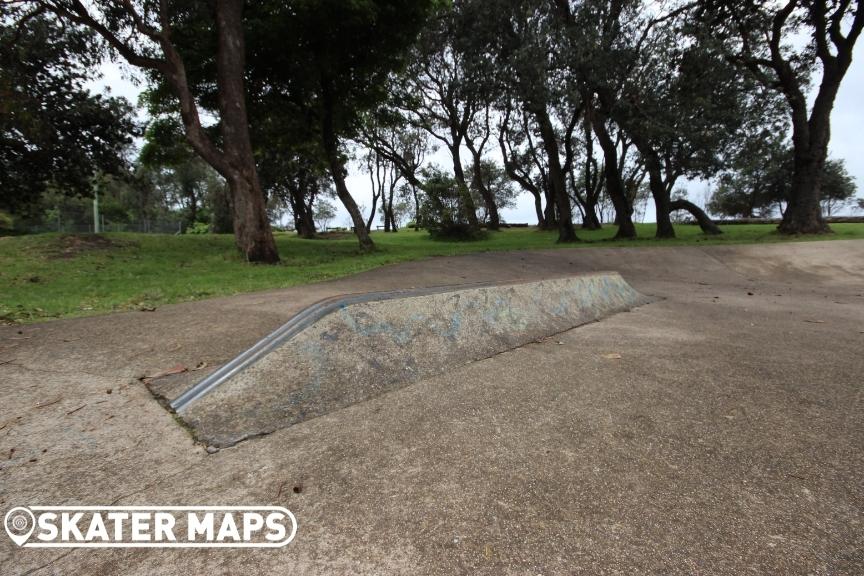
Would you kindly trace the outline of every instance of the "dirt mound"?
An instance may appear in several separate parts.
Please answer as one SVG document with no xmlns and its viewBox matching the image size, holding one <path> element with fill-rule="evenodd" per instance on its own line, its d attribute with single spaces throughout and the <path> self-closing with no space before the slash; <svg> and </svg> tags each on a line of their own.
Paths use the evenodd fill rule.
<svg viewBox="0 0 864 576">
<path fill-rule="evenodd" d="M 52 258 L 70 259 L 93 251 L 105 250 L 130 246 L 132 242 L 111 239 L 99 234 L 78 234 L 74 235 L 66 235 L 59 237 L 53 245 L 49 247 L 47 251 Z"/>
<path fill-rule="evenodd" d="M 350 232 L 338 231 L 328 231 L 317 233 L 315 239 L 328 240 L 337 240 L 349 238 L 353 238 L 354 234 Z"/>
</svg>

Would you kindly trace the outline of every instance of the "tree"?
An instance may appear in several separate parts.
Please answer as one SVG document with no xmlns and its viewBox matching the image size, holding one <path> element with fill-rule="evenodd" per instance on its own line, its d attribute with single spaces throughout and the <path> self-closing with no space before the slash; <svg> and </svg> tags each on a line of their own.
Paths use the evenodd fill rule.
<svg viewBox="0 0 864 576">
<path fill-rule="evenodd" d="M 584 162 L 580 168 L 577 162 L 571 161 L 571 167 L 568 174 L 570 181 L 570 189 L 574 200 L 582 213 L 582 228 L 592 230 L 600 229 L 602 225 L 597 213 L 597 208 L 603 188 L 602 182 L 599 177 L 600 171 L 594 152 L 594 135 L 591 120 L 590 107 L 586 106 L 581 119 L 583 140 L 585 151 Z M 572 138 L 567 141 L 568 154 L 572 159 L 572 153 L 568 150 L 574 148 L 575 145 Z"/>
<path fill-rule="evenodd" d="M 854 47 L 864 27 L 864 12 L 860 0 L 786 0 L 779 2 L 754 2 L 750 0 L 714 0 L 699 4 L 698 13 L 724 45 L 731 59 L 764 85 L 783 94 L 792 125 L 793 161 L 792 186 L 788 204 L 778 229 L 785 234 L 827 233 L 831 230 L 822 217 L 822 188 L 829 145 L 831 112 L 841 84 L 851 64 Z M 807 90 L 810 84 L 810 72 L 818 68 L 821 77 L 812 106 L 808 108 Z M 793 36 L 809 40 L 797 49 L 790 40 Z"/>
<path fill-rule="evenodd" d="M 336 207 L 330 202 L 325 199 L 319 199 L 319 201 L 315 203 L 314 212 L 314 218 L 318 228 L 326 230 L 329 224 L 336 216 Z"/>
<path fill-rule="evenodd" d="M 557 217 L 555 207 L 548 184 L 548 169 L 535 145 L 529 119 L 527 113 L 518 114 L 514 111 L 512 102 L 507 99 L 498 129 L 498 138 L 504 169 L 510 179 L 518 184 L 520 188 L 533 196 L 535 210 L 539 229 L 553 229 L 557 227 Z M 546 202 L 545 210 L 543 204 L 544 197 Z"/>
<path fill-rule="evenodd" d="M 471 226 L 478 227 L 475 202 L 471 195 L 462 160 L 462 147 L 469 140 L 471 127 L 483 107 L 482 97 L 476 79 L 469 77 L 472 71 L 464 63 L 464 55 L 454 46 L 456 19 L 462 15 L 453 9 L 444 9 L 432 20 L 419 39 L 408 68 L 403 75 L 391 78 L 392 85 L 396 87 L 394 105 L 402 115 L 402 123 L 421 129 L 444 145 L 450 154 L 463 219 Z M 480 154 L 472 139 L 470 149 L 476 158 Z"/>
<path fill-rule="evenodd" d="M 405 54 L 428 17 L 433 1 L 377 0 L 354 2 L 343 0 L 308 0 L 286 3 L 273 0 L 250 7 L 250 26 L 255 32 L 251 50 L 254 55 L 249 81 L 255 85 L 255 100 L 261 103 L 258 116 L 263 122 L 277 109 L 296 118 L 298 124 L 308 126 L 310 135 L 314 136 L 333 180 L 337 195 L 348 213 L 362 250 L 375 248 L 362 215 L 345 182 L 347 158 L 345 143 L 358 135 L 364 113 L 374 108 L 386 98 L 387 77 L 404 65 Z"/>
<path fill-rule="evenodd" d="M 396 168 L 400 176 L 407 181 L 400 186 L 399 198 L 413 197 L 414 209 L 414 227 L 419 230 L 420 222 L 420 204 L 424 184 L 419 174 L 427 153 L 435 150 L 430 146 L 428 133 L 420 128 L 401 125 L 401 117 L 385 107 L 382 107 L 365 115 L 356 141 L 370 151 L 389 162 Z"/>
<path fill-rule="evenodd" d="M 393 212 L 395 193 L 402 176 L 395 163 L 388 160 L 373 150 L 367 154 L 366 163 L 372 190 L 372 204 L 366 226 L 371 229 L 376 212 L 377 204 L 380 198 L 381 208 L 380 212 L 384 223 L 384 232 L 396 231 L 397 227 Z"/>
<path fill-rule="evenodd" d="M 170 195 L 169 203 L 182 205 L 186 214 L 185 219 L 189 226 L 206 219 L 198 213 L 210 202 L 211 193 L 222 186 L 216 174 L 190 147 L 183 136 L 182 127 L 172 116 L 153 120 L 145 132 L 145 142 L 139 154 L 138 162 L 143 167 L 152 171 L 157 176 L 162 191 Z"/>
<path fill-rule="evenodd" d="M 709 203 L 709 209 L 715 213 L 746 218 L 769 216 L 776 207 L 782 214 L 788 211 L 793 193 L 794 149 L 778 143 L 771 143 L 761 148 L 753 146 L 737 157 L 733 170 L 722 175 Z M 856 194 L 856 184 L 846 170 L 844 161 L 828 159 L 826 163 L 822 186 L 822 201 L 826 212 L 830 214 L 848 203 Z"/>
<path fill-rule="evenodd" d="M 566 183 L 566 167 L 561 154 L 561 136 L 554 117 L 554 110 L 571 86 L 560 48 L 560 25 L 549 2 L 536 0 L 500 0 L 490 1 L 466 0 L 464 4 L 466 25 L 459 35 L 472 45 L 471 51 L 476 61 L 472 66 L 485 66 L 498 83 L 496 89 L 502 97 L 516 100 L 532 118 L 539 132 L 548 169 L 548 185 L 556 207 L 558 228 L 558 242 L 578 242 L 572 220 L 572 209 Z"/>
<path fill-rule="evenodd" d="M 86 4 L 81 0 L 31 0 L 37 11 L 49 11 L 66 24 L 86 27 L 101 36 L 110 49 L 133 66 L 146 70 L 163 82 L 178 105 L 185 135 L 193 149 L 228 182 L 231 191 L 236 244 L 249 262 L 276 263 L 279 257 L 267 216 L 265 201 L 258 177 L 249 130 L 245 84 L 246 60 L 243 0 L 215 0 L 212 4 L 157 2 L 153 0 L 132 0 L 110 4 Z M 197 68 L 203 53 L 192 52 L 192 61 L 186 61 L 176 41 L 190 22 L 215 31 L 215 54 L 206 55 L 216 61 L 216 74 L 208 79 L 216 87 L 221 147 L 202 125 L 196 96 L 191 87 L 187 70 Z"/>
<path fill-rule="evenodd" d="M 410 185 L 403 184 L 396 189 L 393 199 L 380 207 L 379 212 L 381 218 L 386 222 L 389 218 L 390 226 L 388 231 L 385 227 L 385 231 L 396 232 L 402 225 L 403 220 L 412 212 L 413 208 L 411 200 L 411 194 Z"/>
<path fill-rule="evenodd" d="M 425 170 L 424 199 L 420 213 L 423 225 L 428 231 L 431 237 L 438 239 L 469 241 L 480 240 L 486 238 L 486 233 L 470 222 L 466 216 L 463 206 L 463 194 L 458 181 L 437 166 L 433 166 Z"/>
<path fill-rule="evenodd" d="M 297 234 L 304 238 L 314 238 L 316 234 L 313 206 L 317 198 L 325 196 L 334 196 L 332 180 L 325 160 L 321 156 L 316 145 L 306 146 L 291 144 L 278 148 L 260 147 L 256 155 L 259 159 L 262 186 L 267 193 L 268 201 L 271 211 L 278 212 L 280 216 L 286 212 L 292 216 Z"/>
<path fill-rule="evenodd" d="M 762 124 L 772 123 L 771 100 L 756 90 L 701 37 L 700 29 L 691 27 L 673 12 L 648 21 L 652 33 L 639 37 L 647 39 L 641 46 L 631 78 L 623 84 L 622 92 L 613 115 L 632 140 L 643 159 L 657 214 L 657 237 L 675 237 L 670 216 L 676 207 L 690 212 L 706 233 L 719 234 L 719 230 L 699 207 L 689 202 L 673 200 L 672 193 L 680 177 L 708 178 L 721 168 L 729 150 L 738 146 L 751 118 Z"/>
<path fill-rule="evenodd" d="M 92 196 L 94 177 L 98 174 L 121 174 L 126 166 L 125 154 L 135 132 L 131 106 L 123 99 L 90 94 L 84 86 L 100 56 L 93 44 L 93 36 L 85 30 L 61 26 L 57 21 L 41 12 L 27 13 L 4 4 L 0 12 L 0 179 L 3 183 L 0 208 L 17 214 L 30 215 L 41 207 L 40 200 L 48 191 L 73 196 Z"/>
<path fill-rule="evenodd" d="M 604 2 L 574 3 L 569 0 L 554 0 L 552 14 L 561 30 L 560 52 L 567 69 L 571 89 L 567 94 L 574 108 L 584 110 L 585 122 L 590 122 L 603 154 L 605 183 L 605 192 L 615 207 L 616 238 L 636 238 L 636 230 L 632 220 L 632 207 L 628 202 L 623 176 L 624 165 L 618 155 L 617 143 L 621 141 L 621 131 L 615 129 L 612 115 L 623 83 L 629 76 L 634 58 L 633 41 L 642 25 L 638 7 L 642 4 L 631 0 L 612 0 Z"/>
<path fill-rule="evenodd" d="M 472 165 L 467 174 L 472 183 L 471 192 L 478 200 L 478 205 L 482 206 L 479 219 L 491 230 L 495 230 L 499 228 L 489 225 L 494 216 L 485 209 L 487 205 L 482 199 L 489 196 L 493 205 L 496 206 L 495 219 L 499 218 L 496 210 L 513 207 L 518 193 L 515 184 L 508 176 L 502 167 L 492 160 L 483 160 L 478 167 L 482 173 L 479 177 L 476 173 L 477 165 Z M 486 188 L 482 191 L 477 184 L 478 180 Z"/>
<path fill-rule="evenodd" d="M 852 203 L 857 190 L 857 186 L 854 180 L 847 170 L 843 160 L 836 160 L 828 159 L 825 166 L 825 171 L 822 184 L 822 202 L 824 210 L 829 217 L 836 211 Z"/>
<path fill-rule="evenodd" d="M 788 156 L 786 146 L 782 139 L 773 135 L 767 135 L 762 138 L 754 138 L 745 143 L 739 153 L 732 157 L 727 170 L 719 176 L 717 185 L 708 204 L 708 208 L 712 213 L 735 217 L 749 218 L 769 216 L 771 212 L 786 195 L 782 190 L 791 175 L 786 170 L 787 166 L 784 159 Z"/>
</svg>

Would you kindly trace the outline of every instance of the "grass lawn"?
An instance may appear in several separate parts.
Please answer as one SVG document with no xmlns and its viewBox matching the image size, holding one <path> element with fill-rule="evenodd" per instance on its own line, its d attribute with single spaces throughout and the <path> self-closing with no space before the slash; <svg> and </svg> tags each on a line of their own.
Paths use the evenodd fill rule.
<svg viewBox="0 0 864 576">
<path fill-rule="evenodd" d="M 303 284 L 347 275 L 386 264 L 437 256 L 487 251 L 562 248 L 555 244 L 556 233 L 527 229 L 511 229 L 491 234 L 486 241 L 470 243 L 433 242 L 424 231 L 403 230 L 395 234 L 373 233 L 378 250 L 371 254 L 359 254 L 354 236 L 303 241 L 292 234 L 276 234 L 282 262 L 279 266 L 249 265 L 242 260 L 233 245 L 232 235 L 187 235 L 183 236 L 113 233 L 98 237 L 49 234 L 0 238 L 0 323 L 27 323 L 53 318 L 89 315 L 114 311 L 152 308 L 163 304 Z M 695 225 L 677 226 L 678 239 L 653 240 L 654 224 L 636 225 L 641 239 L 633 241 L 612 241 L 613 226 L 596 232 L 578 231 L 582 241 L 575 249 L 616 246 L 656 246 L 726 244 L 864 238 L 864 224 L 835 224 L 833 236 L 789 238 L 776 234 L 774 225 L 736 225 L 724 227 L 723 236 L 705 237 Z"/>
</svg>

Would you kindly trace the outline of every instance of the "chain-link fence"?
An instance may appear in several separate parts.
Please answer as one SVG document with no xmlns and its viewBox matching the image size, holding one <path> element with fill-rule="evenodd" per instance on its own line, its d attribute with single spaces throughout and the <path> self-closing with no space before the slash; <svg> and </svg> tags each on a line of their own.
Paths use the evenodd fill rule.
<svg viewBox="0 0 864 576">
<path fill-rule="evenodd" d="M 92 216 L 88 218 L 81 215 L 70 215 L 66 217 L 60 215 L 49 219 L 31 220 L 15 220 L 11 230 L 18 233 L 45 233 L 49 232 L 72 233 L 93 233 L 97 231 Z M 144 219 L 132 221 L 115 220 L 102 216 L 100 220 L 99 232 L 127 232 L 173 234 L 181 234 L 185 232 L 186 223 L 182 220 L 162 219 Z"/>
</svg>

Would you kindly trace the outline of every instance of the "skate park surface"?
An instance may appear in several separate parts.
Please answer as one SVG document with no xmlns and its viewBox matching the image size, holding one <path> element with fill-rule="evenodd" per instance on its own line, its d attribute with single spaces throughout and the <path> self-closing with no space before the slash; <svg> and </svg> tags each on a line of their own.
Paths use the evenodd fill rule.
<svg viewBox="0 0 864 576">
<path fill-rule="evenodd" d="M 327 283 L 163 307 L 153 312 L 135 312 L 0 329 L 0 511 L 21 505 L 280 505 L 292 510 L 300 525 L 295 540 L 283 548 L 254 550 L 18 549 L 5 537 L 0 545 L 2 574 L 225 574 L 248 573 L 333 574 L 856 574 L 864 572 L 863 485 L 860 472 L 864 467 L 864 241 L 835 241 L 768 245 L 659 248 L 605 248 L 478 254 L 393 265 Z M 563 278 L 614 270 L 651 303 L 457 366 L 219 450 L 196 440 L 150 391 L 161 387 L 182 389 L 211 373 L 310 305 L 339 295 L 477 283 L 503 284 Z"/>
</svg>

